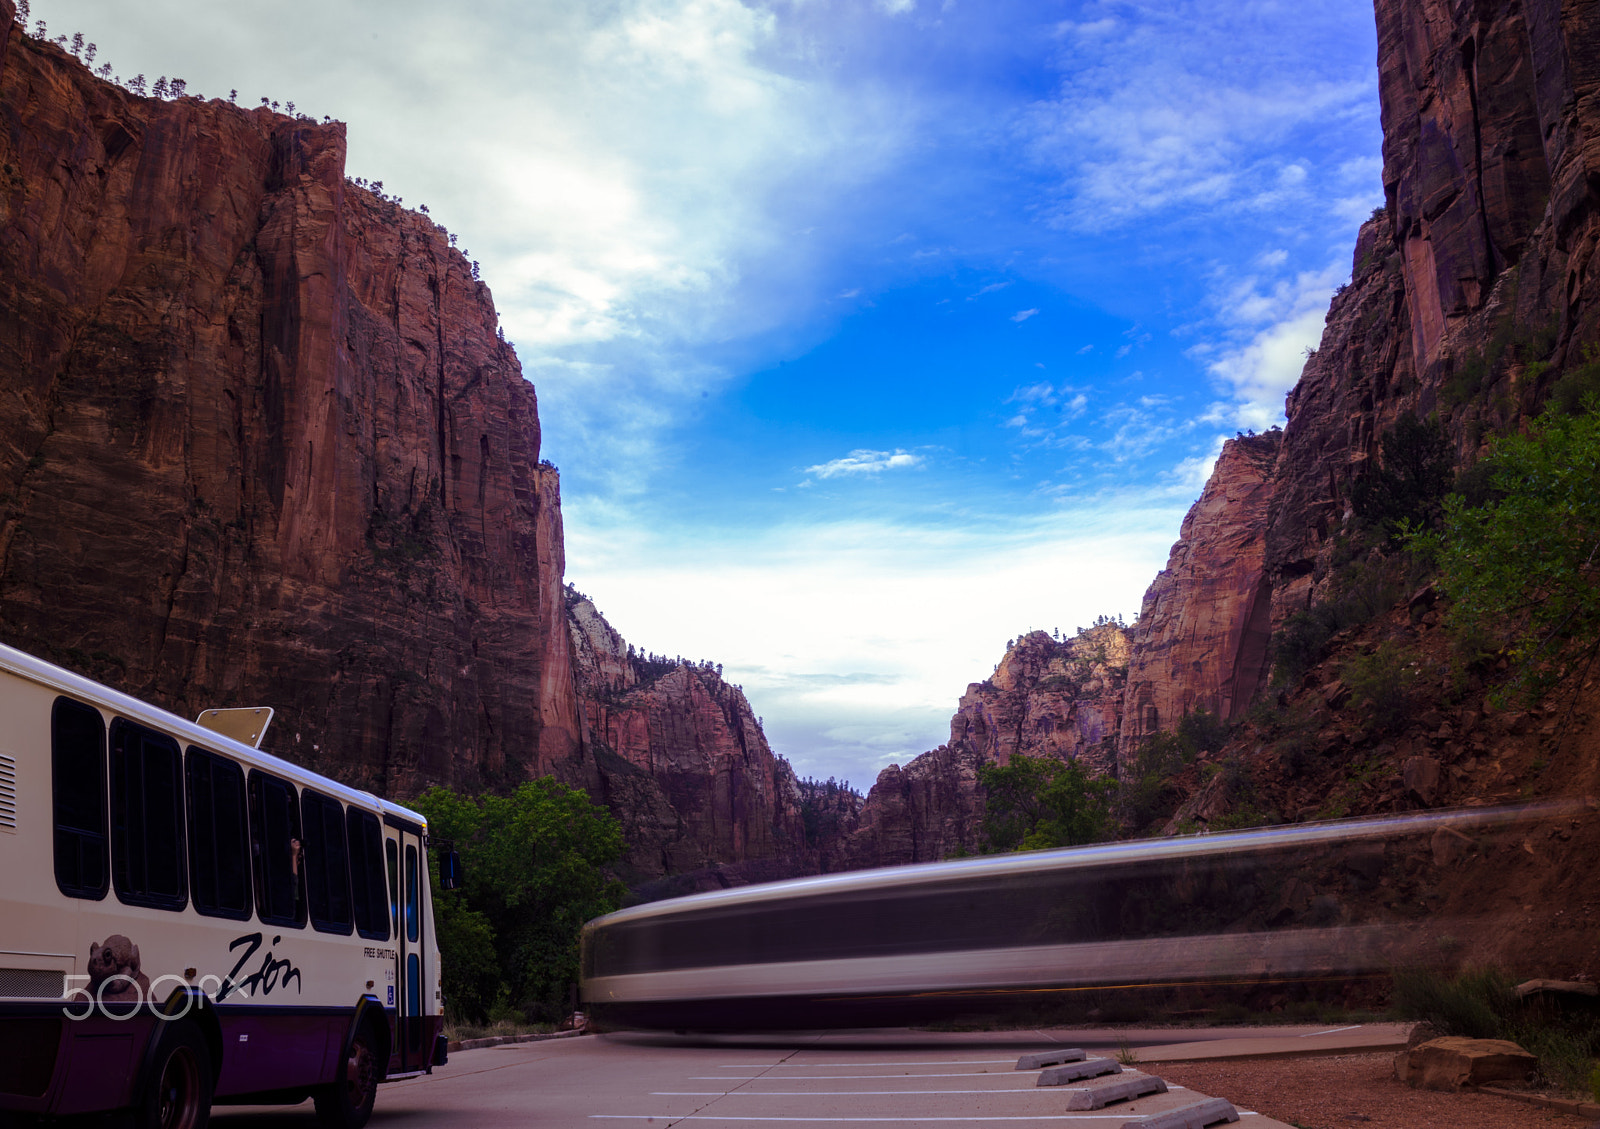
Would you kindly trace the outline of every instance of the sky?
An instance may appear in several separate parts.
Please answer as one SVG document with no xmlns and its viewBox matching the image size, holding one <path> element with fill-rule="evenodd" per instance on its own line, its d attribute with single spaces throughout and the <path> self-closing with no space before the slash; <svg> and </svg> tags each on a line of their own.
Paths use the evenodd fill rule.
<svg viewBox="0 0 1600 1129">
<path fill-rule="evenodd" d="M 1011 639 L 1030 629 L 1072 631 L 1106 614 L 1132 621 L 1225 437 L 1282 422 L 1284 397 L 1319 338 L 1332 290 L 1349 277 L 1356 228 L 1382 200 L 1373 12 L 1347 0 L 488 0 L 458 6 L 410 1 L 35 0 L 51 36 L 82 31 L 117 76 L 183 76 L 191 94 L 271 100 L 348 122 L 348 172 L 431 212 L 478 262 L 541 405 L 543 454 L 561 467 L 568 577 L 640 649 L 722 663 L 798 773 L 868 786 L 882 768 L 941 744 L 964 687 L 989 675 Z"/>
</svg>

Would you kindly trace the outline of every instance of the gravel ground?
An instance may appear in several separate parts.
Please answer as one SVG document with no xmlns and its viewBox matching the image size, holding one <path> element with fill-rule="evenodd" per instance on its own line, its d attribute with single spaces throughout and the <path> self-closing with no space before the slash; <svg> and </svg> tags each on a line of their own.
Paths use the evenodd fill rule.
<svg viewBox="0 0 1600 1129">
<path fill-rule="evenodd" d="M 1412 1089 L 1392 1078 L 1393 1052 L 1388 1053 L 1278 1060 L 1224 1061 L 1151 1064 L 1143 1068 L 1170 1082 L 1230 1100 L 1238 1107 L 1251 1109 L 1301 1129 L 1465 1129 L 1578 1129 L 1595 1123 L 1486 1094 L 1436 1092 Z"/>
</svg>

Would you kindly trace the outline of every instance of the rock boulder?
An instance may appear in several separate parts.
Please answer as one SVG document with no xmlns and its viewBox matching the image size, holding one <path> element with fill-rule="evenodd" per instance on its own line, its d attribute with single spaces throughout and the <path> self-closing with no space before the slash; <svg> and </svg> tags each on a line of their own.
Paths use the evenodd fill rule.
<svg viewBox="0 0 1600 1129">
<path fill-rule="evenodd" d="M 1530 1078 L 1536 1070 L 1538 1060 L 1515 1043 L 1510 1041 L 1446 1036 L 1430 1040 L 1398 1054 L 1395 1061 L 1395 1078 L 1416 1087 L 1433 1090 L 1455 1090 L 1494 1083 L 1521 1082 Z"/>
</svg>

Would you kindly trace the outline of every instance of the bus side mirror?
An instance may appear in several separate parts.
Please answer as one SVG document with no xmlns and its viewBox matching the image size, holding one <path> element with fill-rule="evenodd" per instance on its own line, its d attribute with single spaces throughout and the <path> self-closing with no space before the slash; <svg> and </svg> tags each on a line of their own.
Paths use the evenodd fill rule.
<svg viewBox="0 0 1600 1129">
<path fill-rule="evenodd" d="M 460 888 L 462 878 L 460 856 L 456 849 L 452 848 L 445 851 L 440 855 L 439 862 L 440 885 L 443 890 L 455 890 Z"/>
</svg>

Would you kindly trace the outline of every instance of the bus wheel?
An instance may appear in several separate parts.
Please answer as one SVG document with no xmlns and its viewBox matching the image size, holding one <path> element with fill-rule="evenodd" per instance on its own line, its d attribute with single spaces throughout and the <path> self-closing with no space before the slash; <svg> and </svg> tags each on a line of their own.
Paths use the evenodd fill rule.
<svg viewBox="0 0 1600 1129">
<path fill-rule="evenodd" d="M 373 1109 L 379 1077 L 379 1065 L 370 1026 L 363 1024 L 356 1032 L 334 1082 L 316 1091 L 314 1099 L 319 1122 L 330 1129 L 361 1129 L 367 1122 Z"/>
<path fill-rule="evenodd" d="M 191 1022 L 171 1022 L 160 1025 L 165 1029 L 156 1035 L 160 1041 L 136 1120 L 139 1129 L 205 1129 L 209 1119 L 213 1088 L 210 1056 L 204 1039 Z"/>
</svg>

